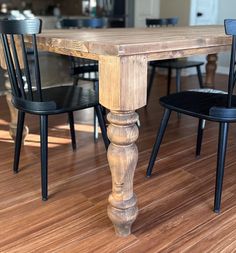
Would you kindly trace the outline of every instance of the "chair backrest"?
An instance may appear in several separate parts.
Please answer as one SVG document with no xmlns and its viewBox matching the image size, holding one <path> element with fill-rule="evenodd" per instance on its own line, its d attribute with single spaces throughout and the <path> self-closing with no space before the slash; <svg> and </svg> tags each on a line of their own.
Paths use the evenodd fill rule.
<svg viewBox="0 0 236 253">
<path fill-rule="evenodd" d="M 180 18 L 176 17 L 172 17 L 170 18 L 166 18 L 166 25 L 169 26 L 171 25 L 174 26 L 178 24 L 178 19 Z"/>
<path fill-rule="evenodd" d="M 236 64 L 235 62 L 236 54 L 236 19 L 226 19 L 224 22 L 225 32 L 227 35 L 231 35 L 232 37 L 231 53 L 230 62 L 229 72 L 228 85 L 228 97 L 227 106 L 231 108 L 233 90 L 235 85 L 236 79 L 236 72 L 235 68 Z"/>
<path fill-rule="evenodd" d="M 236 116 L 236 110 L 235 105 L 236 104 L 232 105 L 232 97 L 235 84 L 236 80 L 236 72 L 235 68 L 236 64 L 235 60 L 236 56 L 236 19 L 228 19 L 224 20 L 225 33 L 232 36 L 231 52 L 230 61 L 229 73 L 228 82 L 228 89 L 227 100 L 225 101 L 225 105 L 224 107 L 214 106 L 210 108 L 209 115 L 214 116 L 235 120 Z"/>
<path fill-rule="evenodd" d="M 107 25 L 106 24 L 106 23 L 104 18 L 93 18 L 89 19 L 84 19 L 83 22 L 83 27 L 90 28 L 102 28 Z"/>
<path fill-rule="evenodd" d="M 88 80 L 97 80 L 98 78 L 98 62 L 96 61 L 87 59 L 79 58 L 71 56 L 70 58 L 71 66 L 71 75 L 74 76 L 79 77 L 79 79 Z M 64 28 L 102 28 L 107 25 L 106 24 L 106 20 L 103 18 L 86 18 L 82 19 L 62 19 L 61 22 L 61 27 Z"/>
<path fill-rule="evenodd" d="M 0 20 L 0 33 L 3 45 L 3 50 L 10 81 L 11 85 L 12 91 L 13 96 L 26 100 L 35 101 L 42 101 L 41 81 L 40 74 L 37 45 L 36 40 L 36 34 L 41 33 L 42 21 L 39 19 L 27 19 L 23 20 Z M 25 35 L 27 35 L 27 37 L 31 37 L 32 43 L 32 47 L 33 55 L 30 60 L 31 63 L 33 58 L 33 69 L 35 80 L 36 87 L 34 91 L 34 97 L 33 95 L 32 78 L 30 70 L 26 47 L 24 39 Z"/>
<path fill-rule="evenodd" d="M 169 26 L 173 26 L 177 25 L 178 21 L 178 17 L 173 17 L 169 18 L 165 18 L 151 19 L 147 18 L 146 21 L 146 27 L 156 27 Z"/>
<path fill-rule="evenodd" d="M 82 28 L 83 26 L 83 20 L 81 19 L 73 19 L 65 18 L 60 20 L 60 24 L 62 28 Z"/>
<path fill-rule="evenodd" d="M 86 19 L 88 18 L 80 19 L 67 19 L 65 18 L 60 20 L 60 24 L 62 28 L 97 28 L 104 28 L 102 27 L 106 26 L 106 22 L 104 18 L 96 18 Z"/>
<path fill-rule="evenodd" d="M 151 19 L 147 18 L 146 21 L 146 26 L 149 27 L 160 27 L 166 25 L 166 19 Z"/>
</svg>

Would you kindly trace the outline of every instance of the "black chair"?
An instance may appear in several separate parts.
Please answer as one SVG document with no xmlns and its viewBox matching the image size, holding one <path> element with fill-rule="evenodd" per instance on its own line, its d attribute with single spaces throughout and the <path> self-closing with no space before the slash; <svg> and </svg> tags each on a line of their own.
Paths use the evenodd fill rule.
<svg viewBox="0 0 236 253">
<path fill-rule="evenodd" d="M 227 144 L 227 140 L 229 124 L 230 123 L 236 122 L 236 97 L 233 93 L 233 91 L 236 79 L 235 65 L 236 45 L 236 20 L 225 20 L 225 30 L 227 35 L 232 35 L 232 40 L 231 55 L 228 84 L 228 94 L 202 92 L 186 91 L 173 94 L 160 98 L 160 103 L 165 109 L 164 113 L 156 139 L 152 152 L 146 174 L 150 178 L 152 171 L 161 143 L 169 118 L 172 111 L 188 115 L 199 119 L 199 126 L 205 120 L 213 121 L 219 123 L 219 136 L 217 160 L 215 193 L 214 210 L 216 212 L 220 212 L 221 201 L 221 197 L 223 181 L 225 159 Z"/>
<path fill-rule="evenodd" d="M 94 83 L 94 87 L 98 86 L 97 85 L 98 79 L 98 61 L 87 59 L 80 58 L 71 56 L 70 58 L 71 62 L 71 76 L 72 76 L 74 80 L 74 84 L 77 84 L 79 80 L 86 80 L 91 81 Z M 88 18 L 80 19 L 71 19 L 65 18 L 60 20 L 60 27 L 62 28 L 71 29 L 92 28 L 102 28 L 107 25 L 105 19 L 101 18 L 96 18 L 86 19 Z"/>
<path fill-rule="evenodd" d="M 98 91 L 98 61 L 70 56 L 70 73 L 73 79 L 74 84 L 77 85 L 79 81 L 89 81 L 93 83 L 93 86 L 97 93 Z M 65 18 L 60 20 L 60 24 L 61 28 L 71 29 L 92 28 L 102 28 L 107 25 L 106 24 L 105 19 L 101 18 L 88 18 L 80 19 L 72 18 L 74 19 Z M 96 117 L 94 117 L 94 140 L 98 140 L 97 122 Z M 105 108 L 101 108 L 104 110 L 102 110 L 104 115 L 106 114 Z"/>
<path fill-rule="evenodd" d="M 88 18 L 90 19 L 85 18 L 84 20 L 83 18 L 82 27 L 87 28 L 102 28 L 106 26 L 107 25 L 106 23 L 106 19 L 102 18 Z"/>
<path fill-rule="evenodd" d="M 87 59 L 80 58 L 71 56 L 70 59 L 71 65 L 70 70 L 71 68 L 71 76 L 73 77 L 74 83 L 75 84 L 77 84 L 79 80 L 83 80 L 92 81 L 94 85 L 94 87 L 97 87 L 98 77 L 98 61 Z M 80 19 L 71 19 L 65 18 L 60 20 L 60 24 L 61 28 L 71 29 L 92 28 L 101 28 L 105 26 L 106 25 L 105 20 L 106 19 L 100 18 L 96 18 L 86 19 L 88 18 Z"/>
<path fill-rule="evenodd" d="M 171 94 L 170 93 L 171 82 L 172 70 L 176 70 L 176 90 L 178 93 L 181 89 L 181 73 L 182 69 L 195 68 L 196 68 L 198 77 L 199 83 L 200 88 L 203 88 L 203 83 L 201 71 L 201 67 L 204 63 L 205 62 L 193 61 L 188 61 L 185 59 L 170 59 L 172 60 L 167 60 L 151 61 L 150 64 L 151 68 L 151 72 L 150 77 L 148 82 L 147 99 L 149 99 L 150 94 L 152 87 L 154 79 L 156 68 L 161 68 L 166 69 L 168 70 L 167 83 L 167 95 Z M 146 26 L 149 27 L 156 27 L 171 26 L 175 26 L 178 22 L 178 17 L 172 17 L 174 18 L 169 18 L 163 19 L 165 18 L 157 19 L 146 19 Z"/>
<path fill-rule="evenodd" d="M 83 24 L 83 20 L 82 19 L 78 19 L 62 18 L 64 19 L 60 19 L 60 27 L 62 28 L 66 27 L 64 28 L 82 28 Z"/>
<path fill-rule="evenodd" d="M 12 90 L 12 103 L 18 110 L 17 134 L 16 135 L 14 163 L 14 172 L 18 173 L 22 136 L 22 132 L 24 123 L 25 113 L 39 115 L 40 119 L 41 169 L 42 191 L 42 199 L 47 201 L 48 195 L 48 171 L 48 116 L 55 114 L 68 113 L 73 150 L 76 150 L 76 142 L 74 124 L 73 111 L 79 110 L 91 107 L 95 108 L 99 121 L 101 127 L 103 139 L 107 149 L 109 142 L 107 137 L 105 124 L 97 96 L 93 89 L 84 89 L 80 87 L 72 85 L 60 86 L 42 89 L 41 86 L 40 72 L 36 39 L 36 34 L 40 33 L 42 22 L 38 19 L 27 19 L 25 20 L 8 20 L 0 21 L 0 33 L 3 44 L 4 54 Z M 24 38 L 25 34 L 32 39 L 32 43 L 34 63 L 32 67 L 34 70 L 34 75 L 30 74 L 29 65 Z M 16 36 L 20 44 L 22 50 L 15 48 Z M 19 59 L 21 55 L 24 67 L 20 66 Z M 33 76 L 35 79 L 35 88 L 32 84 Z M 25 83 L 23 79 L 24 75 L 27 78 Z M 30 62 L 32 62 L 32 56 Z"/>
</svg>

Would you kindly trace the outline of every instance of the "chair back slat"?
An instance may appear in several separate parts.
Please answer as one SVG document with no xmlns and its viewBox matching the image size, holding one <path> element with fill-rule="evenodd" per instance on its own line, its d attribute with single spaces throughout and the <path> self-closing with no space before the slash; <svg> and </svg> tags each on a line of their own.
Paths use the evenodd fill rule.
<svg viewBox="0 0 236 253">
<path fill-rule="evenodd" d="M 20 66 L 17 52 L 15 43 L 14 36 L 12 33 L 10 36 L 11 48 L 14 61 L 14 65 L 16 73 L 16 77 L 18 82 L 19 88 L 21 92 L 21 96 L 24 98 L 26 98 L 26 95 L 24 89 L 24 83 L 22 78 L 22 74 Z"/>
<path fill-rule="evenodd" d="M 234 35 L 233 34 L 232 40 L 231 53 L 230 66 L 229 70 L 228 87 L 228 102 L 227 106 L 230 107 L 231 107 L 232 101 L 233 90 L 234 86 L 235 74 L 235 58 L 236 42 L 236 36 Z"/>
<path fill-rule="evenodd" d="M 32 35 L 32 40 L 34 56 L 34 60 L 35 68 L 34 67 L 35 72 L 36 86 L 37 88 L 40 101 L 42 101 L 42 98 L 41 83 L 40 70 L 39 65 L 38 54 L 36 38 L 36 34 Z"/>
<path fill-rule="evenodd" d="M 38 101 L 42 101 L 41 81 L 40 74 L 38 54 L 36 39 L 36 34 L 41 33 L 41 20 L 37 19 L 33 19 L 27 20 L 0 20 L 0 32 L 3 44 L 4 55 L 8 71 L 12 89 L 13 96 L 20 97 L 19 98 L 34 101 L 33 92 Z M 27 53 L 26 46 L 24 40 L 25 35 L 31 37 L 32 44 L 32 48 L 34 53 L 30 63 L 32 63 L 32 73 L 30 72 L 29 61 Z M 35 74 L 35 84 L 36 88 L 34 92 L 33 91 L 31 74 Z"/>
<path fill-rule="evenodd" d="M 31 79 L 29 67 L 27 56 L 26 45 L 25 47 L 24 36 L 22 35 L 20 35 L 20 40 L 22 51 L 22 56 L 24 67 L 24 71 L 26 79 L 26 82 L 28 86 L 29 95 L 31 100 L 33 101 L 34 97 L 33 99 L 33 92 Z"/>
<path fill-rule="evenodd" d="M 15 70 L 13 66 L 14 65 L 13 62 L 12 58 L 8 41 L 7 35 L 3 34 L 1 34 L 1 35 L 3 46 L 4 55 L 8 72 L 10 81 L 12 88 L 13 95 L 18 96 L 20 97 L 20 93 L 18 88 L 16 76 Z"/>
<path fill-rule="evenodd" d="M 235 70 L 234 75 L 233 88 L 235 87 L 236 79 L 236 72 Z M 236 64 L 236 63 L 235 62 L 235 64 Z"/>
<path fill-rule="evenodd" d="M 236 19 L 228 19 L 224 20 L 225 33 L 232 36 L 231 54 L 230 61 L 229 73 L 228 84 L 228 95 L 227 106 L 230 108 L 232 105 L 232 97 L 236 79 L 236 72 L 235 68 L 236 64 L 235 62 L 236 56 Z"/>
</svg>

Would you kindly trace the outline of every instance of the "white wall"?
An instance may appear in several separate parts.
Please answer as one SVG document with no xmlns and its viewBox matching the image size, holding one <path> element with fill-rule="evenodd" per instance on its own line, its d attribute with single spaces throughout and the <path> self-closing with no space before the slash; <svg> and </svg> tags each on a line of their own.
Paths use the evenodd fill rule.
<svg viewBox="0 0 236 253">
<path fill-rule="evenodd" d="M 187 0 L 160 0 L 160 17 L 163 18 L 175 17 L 178 16 L 179 18 L 178 25 L 180 26 L 184 26 L 189 24 L 189 20 L 190 4 L 191 1 Z"/>
<path fill-rule="evenodd" d="M 158 18 L 160 14 L 160 0 L 135 0 L 135 27 L 145 27 L 146 24 L 145 23 L 146 18 Z"/>
<path fill-rule="evenodd" d="M 218 18 L 217 23 L 221 25 L 225 24 L 224 23 L 224 19 L 230 18 L 234 19 L 232 18 L 236 19 L 236 0 L 219 0 L 219 7 Z M 218 56 L 218 63 L 217 72 L 219 73 L 223 73 L 228 74 L 229 64 L 229 59 L 230 55 L 227 51 L 227 53 L 220 53 Z"/>
<path fill-rule="evenodd" d="M 218 24 L 223 24 L 224 20 L 224 19 L 231 18 L 236 18 L 236 1 L 234 0 L 219 0 L 219 5 L 218 20 Z"/>
</svg>

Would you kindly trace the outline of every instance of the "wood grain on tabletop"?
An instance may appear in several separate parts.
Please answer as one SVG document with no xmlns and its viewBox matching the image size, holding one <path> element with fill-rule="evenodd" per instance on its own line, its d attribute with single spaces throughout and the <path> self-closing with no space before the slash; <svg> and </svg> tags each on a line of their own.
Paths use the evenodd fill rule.
<svg viewBox="0 0 236 253">
<path fill-rule="evenodd" d="M 203 54 L 207 52 L 206 48 L 212 47 L 210 53 L 217 53 L 221 47 L 221 51 L 227 50 L 231 42 L 230 37 L 225 35 L 223 26 L 193 26 L 191 27 L 178 27 L 156 28 L 146 28 L 140 29 L 128 28 L 122 29 L 118 28 L 108 29 L 95 29 L 61 30 L 45 30 L 38 38 L 40 48 L 54 52 L 65 54 L 70 50 L 70 54 L 77 56 L 99 59 L 99 55 L 105 55 L 120 56 L 140 54 L 147 54 L 149 60 L 171 57 L 173 58 L 191 55 L 197 52 Z"/>
</svg>

